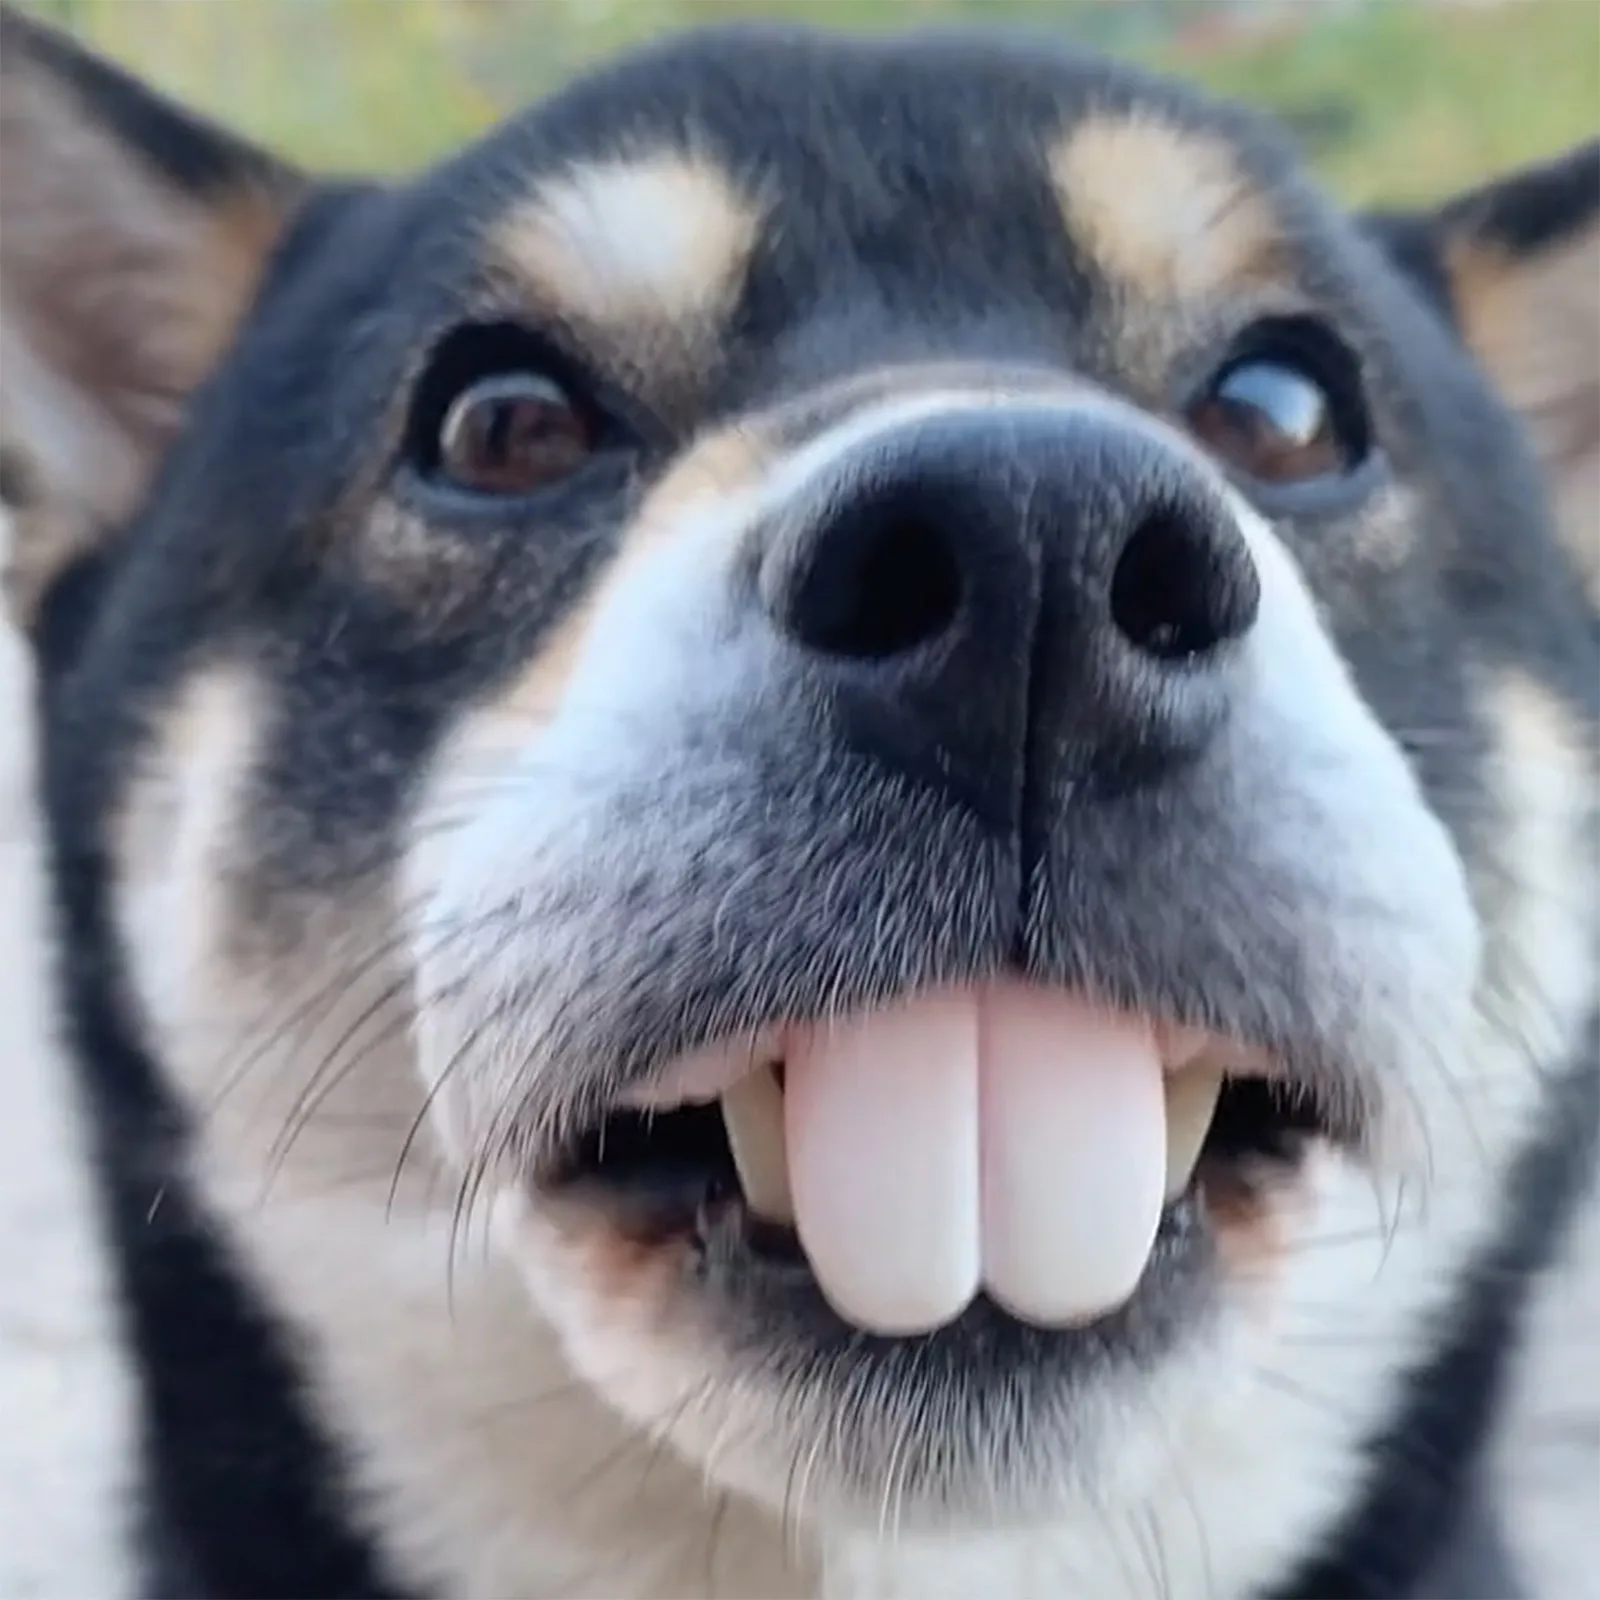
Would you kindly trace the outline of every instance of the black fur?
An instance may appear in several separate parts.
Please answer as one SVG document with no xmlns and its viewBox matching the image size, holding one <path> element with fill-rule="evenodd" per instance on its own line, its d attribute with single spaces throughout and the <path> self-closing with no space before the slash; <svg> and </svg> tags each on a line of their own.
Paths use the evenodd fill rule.
<svg viewBox="0 0 1600 1600">
<path fill-rule="evenodd" d="M 36 626 L 53 876 L 63 943 L 61 994 L 82 1074 L 128 1331 L 143 1376 L 146 1593 L 158 1595 L 382 1597 L 401 1593 L 343 1487 L 343 1465 L 303 1393 L 289 1336 L 270 1319 L 177 1169 L 183 1125 L 131 1020 L 106 906 L 105 824 L 148 711 L 205 644 L 227 637 L 259 646 L 292 714 L 263 781 L 280 815 L 315 814 L 327 827 L 309 856 L 293 829 L 267 843 L 267 877 L 280 885 L 296 870 L 353 877 L 382 855 L 419 758 L 459 706 L 525 662 L 600 561 L 636 482 L 604 481 L 537 542 L 521 528 L 475 526 L 510 608 L 460 629 L 363 590 L 356 574 L 316 564 L 306 550 L 350 485 L 397 431 L 392 413 L 422 341 L 472 299 L 471 224 L 527 169 L 608 144 L 623 100 L 631 130 L 679 136 L 684 118 L 728 160 L 778 174 L 778 192 L 809 225 L 773 237 L 751 275 L 722 389 L 700 399 L 708 418 L 907 347 L 1011 356 L 1051 347 L 1095 377 L 1111 360 L 1078 325 L 1098 291 L 1093 266 L 1041 220 L 1050 205 L 1035 173 L 992 166 L 983 128 L 1046 127 L 1060 110 L 1052 70 L 1026 45 L 974 61 L 961 38 L 929 40 L 914 67 L 885 71 L 870 47 L 841 60 L 807 34 L 769 29 L 668 44 L 588 81 L 411 189 L 319 190 L 289 233 L 237 350 L 194 406 L 198 421 L 132 525 L 57 582 Z M 1374 217 L 1368 231 L 1400 273 L 1343 240 L 1324 248 L 1329 215 L 1270 136 L 1244 116 L 1208 111 L 1281 200 L 1321 295 L 1371 311 L 1370 361 L 1405 457 L 1452 537 L 1452 617 L 1430 617 L 1443 642 L 1411 639 L 1399 627 L 1410 592 L 1338 621 L 1370 695 L 1405 726 L 1466 728 L 1462 743 L 1411 752 L 1437 808 L 1467 838 L 1476 827 L 1474 710 L 1450 660 L 1461 628 L 1494 658 L 1521 663 L 1591 715 L 1600 707 L 1592 657 L 1570 645 L 1590 622 L 1560 563 L 1540 546 L 1506 549 L 1506 519 L 1538 498 L 1531 462 L 1426 301 L 1450 314 L 1435 218 Z M 1528 1291 L 1593 1165 L 1598 1097 L 1594 1074 L 1578 1076 L 1504 1198 L 1505 1226 L 1442 1320 L 1436 1356 L 1409 1377 L 1405 1406 L 1371 1451 L 1363 1500 L 1272 1600 L 1500 1594 L 1493 1539 L 1478 1540 L 1482 1458 Z M 198 195 L 279 169 L 7 12 L 2 43 L 34 53 L 154 171 Z M 1600 207 L 1600 145 L 1473 205 L 1479 230 L 1512 251 L 1537 249 Z M 934 216 L 957 214 L 976 192 L 993 210 L 942 238 L 936 264 L 892 225 L 910 194 Z M 1119 73 L 1097 86 L 1104 104 L 1152 100 L 1181 121 L 1203 115 L 1161 86 Z M 641 481 L 674 443 L 663 397 L 641 397 Z M 1341 508 L 1307 505 L 1285 512 L 1314 568 Z M 873 127 L 874 158 L 821 160 L 840 128 Z"/>
<path fill-rule="evenodd" d="M 1521 175 L 1516 183 L 1491 186 L 1480 194 L 1466 197 L 1445 208 L 1440 222 L 1444 231 L 1473 236 L 1481 245 L 1502 250 L 1511 259 L 1531 256 L 1554 247 L 1600 221 L 1600 140 L 1595 140 Z"/>
</svg>

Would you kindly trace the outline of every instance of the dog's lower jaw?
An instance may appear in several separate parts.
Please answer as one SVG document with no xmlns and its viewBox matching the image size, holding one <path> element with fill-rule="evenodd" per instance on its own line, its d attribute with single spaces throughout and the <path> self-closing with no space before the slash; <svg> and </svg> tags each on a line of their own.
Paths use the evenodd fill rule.
<svg viewBox="0 0 1600 1600">
<path fill-rule="evenodd" d="M 989 1592 L 1020 1600 L 1059 1595 L 1069 1583 L 1086 1596 L 1248 1595 L 1268 1574 L 1231 1568 L 1227 1531 L 1183 1508 L 1181 1486 L 1173 1486 L 1151 1544 L 1138 1514 L 989 1534 L 897 1535 L 891 1519 L 846 1532 L 828 1523 L 802 1528 L 707 1485 L 702 1473 L 617 1416 L 571 1368 L 552 1330 L 536 1315 L 516 1274 L 472 1241 L 457 1252 L 451 1299 L 441 1294 L 450 1228 L 411 1209 L 421 1192 L 404 1190 L 389 1216 L 369 1196 L 343 1201 L 290 1172 L 263 1206 L 260 1185 L 225 1176 L 239 1169 L 221 1153 L 195 1172 L 208 1203 L 242 1249 L 243 1267 L 300 1337 L 312 1392 L 337 1436 L 348 1441 L 354 1505 L 381 1505 L 381 1543 L 416 1592 L 465 1597 L 603 1592 L 637 1600 L 696 1594 L 760 1595 L 775 1600 L 931 1600 Z M 1485 1571 L 1488 1554 L 1417 1551 L 1413 1579 L 1387 1593 L 1443 1596 L 1425 1573 L 1439 1560 Z M 1323 1480 L 1308 1492 L 1328 1509 L 1360 1498 L 1365 1470 L 1353 1457 L 1337 1464 L 1342 1490 Z M 1303 1508 L 1286 1518 L 1293 1546 L 1308 1522 Z M 1404 1269 L 1408 1247 L 1401 1238 L 1391 1267 Z M 1217 1440 L 1216 1467 L 1228 1468 L 1226 1441 Z"/>
<path fill-rule="evenodd" d="M 455 1231 L 449 1204 L 455 1179 L 430 1162 L 426 1132 L 392 1194 L 397 1136 L 418 1107 L 390 1105 L 395 1087 L 415 1083 L 415 1065 L 403 1051 L 360 1052 L 336 1094 L 285 1151 L 277 1147 L 300 1092 L 329 1057 L 323 1037 L 263 1065 L 256 1097 L 205 1095 L 207 1062 L 167 1060 L 173 1083 L 192 1078 L 197 1103 L 209 1106 L 191 1176 L 242 1266 L 244 1303 L 264 1306 L 294 1333 L 313 1409 L 343 1444 L 351 1486 L 345 1516 L 369 1509 L 375 1540 L 413 1593 L 501 1600 L 507 1594 L 614 1594 L 621 1600 L 676 1600 L 683 1595 L 758 1595 L 771 1600 L 905 1600 L 997 1592 L 1017 1600 L 1054 1599 L 1069 1585 L 1094 1600 L 1251 1596 L 1285 1577 L 1367 1487 L 1364 1441 L 1387 1425 L 1402 1363 L 1433 1355 L 1418 1318 L 1404 1314 L 1379 1386 L 1366 1381 L 1379 1359 L 1357 1328 L 1351 1380 L 1331 1388 L 1356 1409 L 1309 1440 L 1301 1424 L 1328 1414 L 1300 1397 L 1275 1396 L 1267 1433 L 1254 1423 L 1205 1433 L 1187 1454 L 1186 1473 L 1112 1523 L 1102 1515 L 990 1536 L 896 1537 L 894 1516 L 857 1518 L 854 1531 L 786 1516 L 780 1480 L 768 1511 L 723 1489 L 612 1405 L 605 1374 L 654 1361 L 652 1346 L 586 1293 L 591 1337 L 552 1327 L 550 1295 L 530 1295 L 513 1262 L 490 1251 L 477 1225 Z M 1450 1319 L 1449 1291 L 1498 1219 L 1481 1193 L 1454 1186 L 1429 1213 L 1427 1229 L 1405 1228 L 1384 1251 L 1355 1243 L 1333 1300 L 1366 1305 L 1380 1286 L 1427 1280 L 1429 1312 Z M 1496 1032 L 1466 1084 L 1507 1088 L 1498 1125 L 1534 1141 L 1547 1120 L 1517 1043 L 1515 1082 L 1507 1072 L 1509 1040 Z M 1444 1154 L 1481 1184 L 1497 1182 L 1465 1127 Z M 319 1019 L 335 1042 L 373 1000 L 357 983 L 341 994 L 339 1013 Z M 310 950 L 305 971 L 276 974 L 288 995 L 317 991 Z M 1413 1593 L 1432 1552 L 1420 1548 L 1389 1597 Z M 1373 1231 L 1370 1190 L 1350 1184 L 1362 1207 L 1355 1230 Z M 173 1048 L 203 1048 L 205 1035 L 170 1029 Z M 1129 1423 L 1149 1417 L 1148 1404 L 1132 1396 Z M 381 996 L 393 975 L 374 972 L 366 979 Z M 663 1382 L 655 1410 L 680 1392 Z M 609 1354 L 591 1335 L 608 1323 Z M 1455 1113 L 1441 1106 L 1436 1141 Z M 1338 1353 L 1326 1339 L 1318 1363 Z"/>
</svg>

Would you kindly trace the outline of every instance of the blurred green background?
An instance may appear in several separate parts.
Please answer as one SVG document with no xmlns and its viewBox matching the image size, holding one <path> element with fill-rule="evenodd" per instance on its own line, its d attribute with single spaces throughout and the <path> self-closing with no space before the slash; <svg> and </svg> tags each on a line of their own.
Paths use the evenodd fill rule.
<svg viewBox="0 0 1600 1600">
<path fill-rule="evenodd" d="M 1016 20 L 1065 33 L 1242 95 L 1284 114 L 1335 185 L 1353 201 L 1426 199 L 1501 166 L 1546 155 L 1600 131 L 1600 0 L 730 0 L 24 0 L 170 90 L 311 164 L 346 169 L 401 171 L 453 146 L 610 48 L 667 28 L 722 18 L 783 15 L 869 28 L 950 19 Z"/>
</svg>

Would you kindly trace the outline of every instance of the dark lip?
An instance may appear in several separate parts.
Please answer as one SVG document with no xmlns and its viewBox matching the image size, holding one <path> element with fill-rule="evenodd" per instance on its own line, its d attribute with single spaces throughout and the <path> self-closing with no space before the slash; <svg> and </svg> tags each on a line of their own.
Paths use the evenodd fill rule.
<svg viewBox="0 0 1600 1600">
<path fill-rule="evenodd" d="M 981 1352 L 985 1363 L 1014 1372 L 1046 1373 L 1064 1361 L 1069 1368 L 1089 1351 L 1155 1357 L 1193 1328 L 1194 1315 L 1216 1291 L 1217 1235 L 1195 1182 L 1165 1207 L 1147 1265 L 1134 1294 L 1123 1304 L 1079 1327 L 1051 1328 L 1028 1325 L 980 1293 L 956 1319 L 927 1334 L 911 1337 L 870 1335 L 846 1321 L 828 1302 L 803 1256 L 776 1252 L 752 1241 L 750 1217 L 740 1197 L 730 1196 L 695 1207 L 638 1194 L 632 1203 L 608 1188 L 599 1202 L 638 1244 L 687 1244 L 692 1279 L 729 1308 L 740 1307 L 754 1322 L 751 1339 L 780 1346 L 793 1361 L 871 1358 L 873 1353 L 939 1361 Z M 580 1194 L 563 1198 L 563 1204 L 579 1204 L 592 1218 L 598 1197 Z"/>
<path fill-rule="evenodd" d="M 884 1345 L 908 1342 L 900 1337 L 866 1335 L 845 1320 L 828 1304 L 803 1256 L 790 1257 L 754 1241 L 750 1216 L 740 1199 L 712 1208 L 702 1208 L 693 1221 L 696 1248 L 708 1273 L 735 1272 L 748 1284 L 759 1287 L 763 1293 L 792 1297 L 807 1316 L 832 1325 L 840 1338 L 867 1338 Z M 1124 1309 L 1152 1289 L 1161 1290 L 1161 1279 L 1176 1249 L 1195 1249 L 1209 1240 L 1210 1229 L 1193 1185 L 1164 1207 L 1149 1266 L 1130 1300 L 1122 1307 L 1077 1328 L 1032 1330 L 1048 1337 L 1075 1336 L 1117 1321 Z M 980 1292 L 962 1314 L 932 1335 L 971 1328 L 977 1324 L 999 1324 L 1019 1328 L 1031 1328 Z"/>
<path fill-rule="evenodd" d="M 751 1213 L 731 1174 L 726 1177 L 686 1168 L 676 1174 L 656 1172 L 643 1176 L 609 1178 L 590 1170 L 554 1181 L 546 1192 L 563 1203 L 600 1207 L 612 1212 L 621 1227 L 642 1242 L 695 1232 L 701 1236 L 726 1232 L 731 1220 L 742 1230 L 745 1244 L 761 1259 L 780 1267 L 793 1239 L 792 1230 L 763 1222 Z M 1327 1141 L 1325 1133 L 1300 1132 L 1292 1135 L 1296 1154 L 1261 1152 L 1247 1159 L 1256 1170 L 1292 1171 L 1298 1163 L 1298 1150 L 1308 1143 Z M 1203 1157 L 1187 1189 L 1164 1207 L 1164 1215 L 1190 1201 L 1200 1185 L 1214 1182 L 1219 1171 L 1218 1157 Z M 792 1265 L 803 1268 L 803 1258 L 795 1255 Z M 1229 1172 L 1229 1181 L 1238 1182 L 1238 1174 Z"/>
</svg>

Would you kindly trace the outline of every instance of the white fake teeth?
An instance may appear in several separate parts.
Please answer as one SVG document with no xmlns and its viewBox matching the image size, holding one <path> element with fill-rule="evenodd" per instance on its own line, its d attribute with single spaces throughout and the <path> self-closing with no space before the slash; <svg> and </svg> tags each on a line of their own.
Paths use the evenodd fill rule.
<svg viewBox="0 0 1600 1600">
<path fill-rule="evenodd" d="M 985 1286 L 994 1299 L 1021 1319 L 1050 1327 L 1083 1323 L 1125 1301 L 1136 1288 L 1155 1238 L 1163 1203 L 1166 1139 L 1160 1060 L 1150 1028 L 1061 994 L 1015 986 L 985 994 L 980 1004 L 981 1151 Z"/>
<path fill-rule="evenodd" d="M 939 995 L 798 1034 L 786 1058 L 786 1133 L 799 1239 L 822 1291 L 843 1317 L 871 1333 L 911 1335 L 940 1326 L 958 1316 L 981 1286 L 980 1154 L 978 1140 L 978 1022 L 974 996 Z"/>
<path fill-rule="evenodd" d="M 904 1336 L 927 1332 L 954 1319 L 981 1290 L 1022 1319 L 1045 1326 L 1083 1324 L 1129 1299 L 1145 1269 L 1164 1205 L 1187 1187 L 1212 1120 L 1223 1078 L 1192 1041 L 1156 1036 L 1148 1026 L 1056 992 L 1003 984 L 989 989 L 922 997 L 890 1009 L 794 1032 L 784 1044 L 785 1086 L 768 1067 L 744 1074 L 720 1096 L 730 1146 L 751 1213 L 794 1228 L 820 1287 L 840 1315 L 870 1333 Z"/>
</svg>

